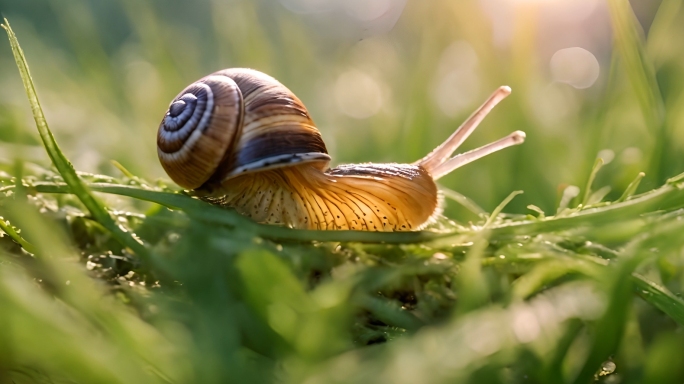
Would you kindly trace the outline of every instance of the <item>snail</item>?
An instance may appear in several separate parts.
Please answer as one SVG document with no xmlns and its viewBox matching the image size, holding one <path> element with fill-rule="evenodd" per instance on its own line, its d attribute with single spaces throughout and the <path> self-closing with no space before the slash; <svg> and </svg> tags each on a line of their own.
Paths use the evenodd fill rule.
<svg viewBox="0 0 684 384">
<path fill-rule="evenodd" d="M 205 201 L 232 208 L 260 223 L 277 224 L 300 229 L 389 231 L 414 231 L 424 228 L 439 213 L 439 195 L 435 181 L 457 168 L 501 149 L 522 143 L 526 135 L 519 130 L 499 140 L 474 150 L 450 157 L 497 103 L 510 94 L 510 87 L 500 87 L 443 143 L 426 156 L 412 164 L 351 164 L 328 168 L 331 159 L 320 134 L 303 103 L 287 88 L 274 78 L 253 69 L 233 68 L 215 72 L 186 87 L 171 103 L 161 122 L 157 135 L 158 155 L 163 168 L 174 182 Z"/>
</svg>

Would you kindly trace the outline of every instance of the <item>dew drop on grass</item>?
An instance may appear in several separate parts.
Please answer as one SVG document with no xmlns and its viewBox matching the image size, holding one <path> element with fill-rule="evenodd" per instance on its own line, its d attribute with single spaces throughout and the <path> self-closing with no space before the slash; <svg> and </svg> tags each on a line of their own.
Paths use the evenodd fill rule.
<svg viewBox="0 0 684 384">
<path fill-rule="evenodd" d="M 612 361 L 607 361 L 602 364 L 599 374 L 599 376 L 606 376 L 611 374 L 615 372 L 616 368 L 616 364 Z"/>
</svg>

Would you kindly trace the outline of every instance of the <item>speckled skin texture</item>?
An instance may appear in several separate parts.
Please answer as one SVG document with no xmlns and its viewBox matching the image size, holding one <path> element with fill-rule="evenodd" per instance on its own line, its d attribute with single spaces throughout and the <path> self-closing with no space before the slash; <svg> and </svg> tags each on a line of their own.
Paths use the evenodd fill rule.
<svg viewBox="0 0 684 384">
<path fill-rule="evenodd" d="M 258 222 L 281 225 L 301 229 L 391 231 L 407 231 L 418 230 L 428 222 L 438 208 L 437 188 L 429 173 L 419 166 L 406 164 L 369 164 L 345 165 L 322 172 L 314 164 L 305 164 L 253 173 L 228 179 L 211 192 L 205 192 L 203 199 L 219 205 L 230 207 Z"/>
</svg>

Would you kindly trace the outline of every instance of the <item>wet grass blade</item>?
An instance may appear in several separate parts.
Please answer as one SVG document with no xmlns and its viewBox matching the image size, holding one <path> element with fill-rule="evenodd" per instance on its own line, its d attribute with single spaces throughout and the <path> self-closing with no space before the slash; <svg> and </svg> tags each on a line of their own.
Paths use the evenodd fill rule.
<svg viewBox="0 0 684 384">
<path fill-rule="evenodd" d="M 91 183 L 87 186 L 94 191 L 125 196 L 156 203 L 174 209 L 181 209 L 192 218 L 220 225 L 225 225 L 253 232 L 255 235 L 276 240 L 284 240 L 308 242 L 313 241 L 380 243 L 417 243 L 437 240 L 474 232 L 472 230 L 441 233 L 425 231 L 419 232 L 401 232 L 385 233 L 361 231 L 332 231 L 298 230 L 275 226 L 258 224 L 236 213 L 181 194 L 153 190 L 119 184 L 103 183 Z M 493 225 L 489 229 L 493 238 L 498 238 L 521 234 L 544 233 L 578 228 L 584 225 L 596 226 L 630 218 L 637 218 L 642 214 L 655 209 L 664 210 L 671 210 L 684 206 L 684 187 L 672 182 L 652 191 L 641 194 L 627 201 L 584 210 L 573 215 L 556 218 L 550 217 L 543 220 L 530 220 Z M 69 185 L 47 182 L 37 182 L 30 185 L 38 192 L 47 193 L 72 193 Z M 14 188 L 10 186 L 4 190 Z"/>
<path fill-rule="evenodd" d="M 635 273 L 633 276 L 637 292 L 640 297 L 665 313 L 679 324 L 684 326 L 684 301 L 665 288 L 645 278 L 645 277 Z"/>
<path fill-rule="evenodd" d="M 11 28 L 8 20 L 4 19 L 3 27 L 7 33 L 14 57 L 27 95 L 40 137 L 49 156 L 62 177 L 69 186 L 72 193 L 78 197 L 95 219 L 109 231 L 124 246 L 129 248 L 141 257 L 149 257 L 148 252 L 144 245 L 116 223 L 101 203 L 97 201 L 77 174 L 73 166 L 62 152 L 50 130 L 38 99 L 34 84 L 31 77 L 26 59 L 15 34 Z"/>
<path fill-rule="evenodd" d="M 628 319 L 631 306 L 633 289 L 638 286 L 642 287 L 648 296 L 654 291 L 653 299 L 649 302 L 664 311 L 675 319 L 681 317 L 681 304 L 675 302 L 668 296 L 663 288 L 658 289 L 657 285 L 649 283 L 639 276 L 634 274 L 634 270 L 643 262 L 653 257 L 653 253 L 649 251 L 654 246 L 661 245 L 660 252 L 682 248 L 680 237 L 684 225 L 681 221 L 675 220 L 671 222 L 663 224 L 655 230 L 646 232 L 634 239 L 626 246 L 611 273 L 607 291 L 609 300 L 608 306 L 602 317 L 596 323 L 591 349 L 582 369 L 574 381 L 575 384 L 585 383 L 589 382 L 604 361 L 617 350 L 623 337 L 623 333 Z"/>
<path fill-rule="evenodd" d="M 255 235 L 275 240 L 284 240 L 309 242 L 314 241 L 347 242 L 382 243 L 413 243 L 430 241 L 446 235 L 433 232 L 394 232 L 390 233 L 359 231 L 296 230 L 288 228 L 269 225 L 258 224 L 232 210 L 225 209 L 185 195 L 139 188 L 130 186 L 102 183 L 95 183 L 87 185 L 94 191 L 125 196 L 156 203 L 174 209 L 181 209 L 191 218 L 215 224 L 234 227 L 254 233 Z M 54 183 L 35 183 L 31 186 L 37 191 L 44 193 L 73 193 L 69 185 Z"/>
<path fill-rule="evenodd" d="M 23 249 L 30 253 L 35 253 L 35 249 L 33 245 L 24 239 L 12 225 L 2 217 L 0 215 L 0 229 L 10 237 L 14 241 L 20 245 Z"/>
<path fill-rule="evenodd" d="M 564 230 L 578 229 L 583 226 L 596 227 L 602 224 L 608 224 L 616 220 L 630 218 L 638 218 L 641 214 L 656 210 L 673 210 L 684 206 L 684 189 L 680 185 L 668 184 L 657 189 L 644 193 L 624 202 L 611 204 L 599 207 L 586 209 L 576 214 L 557 218 L 550 217 L 544 220 L 512 222 L 490 228 L 494 237 L 523 234 L 552 232 Z"/>
<path fill-rule="evenodd" d="M 620 266 L 614 272 L 611 277 L 613 281 L 608 291 L 609 303 L 603 315 L 595 325 L 594 333 L 591 350 L 580 372 L 573 382 L 577 384 L 589 383 L 602 362 L 617 350 L 627 321 L 632 300 L 633 280 L 624 277 L 629 276 L 637 265 L 635 257 L 625 260 L 621 260 Z"/>
</svg>

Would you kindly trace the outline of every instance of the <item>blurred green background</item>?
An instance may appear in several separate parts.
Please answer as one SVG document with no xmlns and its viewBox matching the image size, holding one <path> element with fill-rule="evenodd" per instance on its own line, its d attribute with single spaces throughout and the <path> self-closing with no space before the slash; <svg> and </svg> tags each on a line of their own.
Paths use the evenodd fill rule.
<svg viewBox="0 0 684 384">
<path fill-rule="evenodd" d="M 462 149 L 472 149 L 519 129 L 527 132 L 527 143 L 467 166 L 440 180 L 443 185 L 470 197 L 489 211 L 514 189 L 526 191 L 507 208 L 520 214 L 532 203 L 553 214 L 564 186 L 583 184 L 597 155 L 611 163 L 599 174 L 598 186 L 610 185 L 615 199 L 640 170 L 648 173 L 641 190 L 659 186 L 663 180 L 684 170 L 684 113 L 681 84 L 684 78 L 684 46 L 676 37 L 684 34 L 684 18 L 680 12 L 657 12 L 661 1 L 635 0 L 631 2 L 648 39 L 645 55 L 653 66 L 665 108 L 645 117 L 627 69 L 612 60 L 614 48 L 608 5 L 602 0 L 490 0 L 436 1 L 377 0 L 369 1 L 301 0 L 114 1 L 0 0 L 0 13 L 9 18 L 21 39 L 51 128 L 78 170 L 116 174 L 108 160 L 115 159 L 134 173 L 149 179 L 165 176 L 156 158 L 155 137 L 158 124 L 169 102 L 184 86 L 209 73 L 226 67 L 252 67 L 273 75 L 297 94 L 308 107 L 322 133 L 335 164 L 353 162 L 413 162 L 446 138 L 499 84 L 511 85 L 514 94 L 493 111 Z M 46 161 L 31 127 L 32 120 L 7 43 L 0 40 L 0 157 Z M 472 218 L 450 203 L 447 214 L 463 221 Z"/>
<path fill-rule="evenodd" d="M 48 166 L 8 43 L 0 38 L 0 227 L 0 383 L 282 382 L 338 383 L 679 383 L 683 382 L 684 266 L 684 184 L 680 178 L 652 193 L 619 203 L 580 210 L 577 199 L 554 220 L 515 216 L 492 217 L 488 229 L 458 227 L 437 240 L 414 244 L 403 241 L 435 233 L 392 234 L 401 244 L 384 244 L 380 233 L 375 243 L 296 241 L 317 232 L 285 231 L 292 237 L 278 237 L 275 228 L 242 224 L 232 213 L 202 204 L 171 210 L 129 198 L 111 205 L 110 215 L 148 245 L 132 251 L 88 213 L 76 196 L 55 194 L 60 178 L 34 163 Z M 612 187 L 607 200 L 614 201 L 641 170 L 648 173 L 639 190 L 658 188 L 668 177 L 684 172 L 684 43 L 684 8 L 680 0 L 615 0 L 322 0 L 198 1 L 0 0 L 0 13 L 9 19 L 24 49 L 49 123 L 66 155 L 78 170 L 104 173 L 117 178 L 82 175 L 83 180 L 170 197 L 111 165 L 114 159 L 145 179 L 165 178 L 156 158 L 155 133 L 168 102 L 186 85 L 215 70 L 235 66 L 256 68 L 277 77 L 304 101 L 319 126 L 336 163 L 370 161 L 415 161 L 441 142 L 500 84 L 511 85 L 514 94 L 494 110 L 462 150 L 474 148 L 519 129 L 527 132 L 527 142 L 467 166 L 440 180 L 445 187 L 466 194 L 489 212 L 513 190 L 525 190 L 505 210 L 522 214 L 531 203 L 553 214 L 567 185 L 584 188 L 597 155 L 605 160 L 593 188 Z M 461 221 L 484 220 L 451 203 L 446 214 Z M 186 202 L 200 203 L 184 196 L 170 195 Z"/>
</svg>

